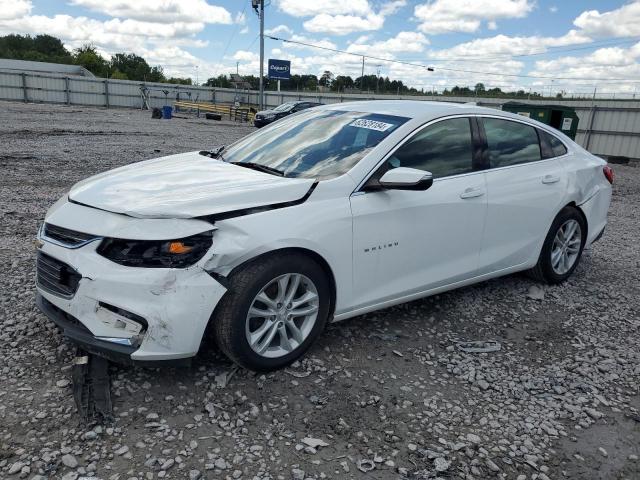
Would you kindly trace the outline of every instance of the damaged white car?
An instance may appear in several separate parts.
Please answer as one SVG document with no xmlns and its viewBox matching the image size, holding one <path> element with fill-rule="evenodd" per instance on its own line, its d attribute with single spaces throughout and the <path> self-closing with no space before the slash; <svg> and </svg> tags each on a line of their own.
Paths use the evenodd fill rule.
<svg viewBox="0 0 640 480">
<path fill-rule="evenodd" d="M 474 106 L 414 101 L 374 101 L 323 106 L 283 119 L 226 147 L 159 158 L 122 167 L 79 182 L 49 210 L 39 234 L 37 262 L 37 304 L 62 330 L 65 335 L 92 353 L 128 363 L 189 359 L 213 341 L 230 359 L 250 369 L 264 371 L 286 366 L 305 352 L 329 322 L 339 320 L 513 272 L 528 270 L 541 280 L 557 284 L 572 275 L 584 249 L 601 236 L 605 227 L 614 176 L 609 166 L 554 129 L 524 117 Z"/>
</svg>

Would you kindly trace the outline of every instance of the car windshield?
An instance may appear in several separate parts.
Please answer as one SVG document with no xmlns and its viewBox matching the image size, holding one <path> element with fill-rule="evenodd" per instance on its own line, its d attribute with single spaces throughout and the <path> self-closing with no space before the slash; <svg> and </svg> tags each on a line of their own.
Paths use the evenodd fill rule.
<svg viewBox="0 0 640 480">
<path fill-rule="evenodd" d="M 298 177 L 326 179 L 341 175 L 349 170 L 394 130 L 407 121 L 405 117 L 350 111 L 327 110 L 321 111 L 309 110 L 283 119 L 266 128 L 248 136 L 231 145 L 224 153 L 224 160 L 233 163 L 252 163 L 278 170 L 288 177 Z"/>
<path fill-rule="evenodd" d="M 293 103 L 284 103 L 273 109 L 274 111 L 279 112 L 285 111 L 289 110 L 294 107 L 295 104 Z"/>
</svg>

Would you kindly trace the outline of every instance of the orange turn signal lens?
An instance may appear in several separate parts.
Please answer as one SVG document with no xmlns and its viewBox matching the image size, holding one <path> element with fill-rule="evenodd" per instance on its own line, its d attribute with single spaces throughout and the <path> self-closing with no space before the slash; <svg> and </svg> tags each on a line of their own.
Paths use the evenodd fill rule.
<svg viewBox="0 0 640 480">
<path fill-rule="evenodd" d="M 171 241 L 173 242 L 169 242 L 169 247 L 168 249 L 170 254 L 182 254 L 189 253 L 194 248 L 190 246 L 186 246 L 183 242 L 179 241 Z"/>
</svg>

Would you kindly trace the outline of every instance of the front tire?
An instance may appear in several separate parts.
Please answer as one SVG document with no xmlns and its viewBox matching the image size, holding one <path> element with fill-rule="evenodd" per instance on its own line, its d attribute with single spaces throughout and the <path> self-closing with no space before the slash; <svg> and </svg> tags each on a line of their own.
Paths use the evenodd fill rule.
<svg viewBox="0 0 640 480">
<path fill-rule="evenodd" d="M 575 207 L 568 206 L 562 209 L 553 222 L 546 238 L 536 266 L 529 271 L 530 276 L 537 280 L 551 284 L 557 284 L 566 280 L 574 271 L 579 263 L 587 237 L 587 225 L 585 219 Z"/>
<path fill-rule="evenodd" d="M 217 308 L 213 319 L 216 341 L 221 351 L 237 364 L 254 371 L 271 371 L 288 365 L 302 356 L 324 329 L 329 314 L 330 298 L 330 287 L 325 273 L 321 266 L 307 256 L 297 253 L 285 253 L 268 256 L 251 262 L 241 267 L 231 275 L 228 290 Z"/>
</svg>

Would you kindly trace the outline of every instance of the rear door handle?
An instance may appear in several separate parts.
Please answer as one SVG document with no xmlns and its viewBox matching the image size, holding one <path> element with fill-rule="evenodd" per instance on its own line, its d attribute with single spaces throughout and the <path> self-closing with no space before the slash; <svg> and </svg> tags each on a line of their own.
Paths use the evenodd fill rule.
<svg viewBox="0 0 640 480">
<path fill-rule="evenodd" d="M 478 187 L 470 187 L 466 189 L 460 194 L 460 199 L 469 199 L 479 197 L 484 195 L 486 191 L 482 188 Z"/>
<path fill-rule="evenodd" d="M 542 183 L 545 184 L 551 184 L 560 181 L 560 177 L 555 175 L 545 175 L 542 180 Z"/>
</svg>

